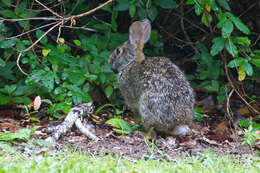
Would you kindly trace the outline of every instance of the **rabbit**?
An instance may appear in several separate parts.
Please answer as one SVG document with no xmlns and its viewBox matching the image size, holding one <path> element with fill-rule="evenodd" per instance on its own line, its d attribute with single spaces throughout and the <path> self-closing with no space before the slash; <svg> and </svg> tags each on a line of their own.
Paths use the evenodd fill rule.
<svg viewBox="0 0 260 173">
<path fill-rule="evenodd" d="M 143 50 L 144 44 L 149 40 L 151 31 L 151 25 L 149 19 L 145 19 L 141 21 L 136 21 L 129 27 L 129 40 L 117 47 L 109 57 L 108 62 L 114 72 L 118 73 L 117 79 L 119 84 L 119 88 L 127 104 L 134 113 L 140 115 L 142 119 L 142 123 L 146 129 L 153 128 L 157 131 L 176 136 L 184 136 L 191 133 L 189 126 L 192 124 L 193 118 L 194 105 L 195 99 L 193 90 L 181 70 L 166 57 L 145 57 Z"/>
</svg>

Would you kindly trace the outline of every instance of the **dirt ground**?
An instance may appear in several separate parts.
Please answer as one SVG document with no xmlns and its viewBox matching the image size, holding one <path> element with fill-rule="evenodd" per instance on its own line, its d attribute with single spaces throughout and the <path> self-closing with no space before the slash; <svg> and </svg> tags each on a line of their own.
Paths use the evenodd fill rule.
<svg viewBox="0 0 260 173">
<path fill-rule="evenodd" d="M 91 155 L 96 154 L 102 155 L 113 154 L 134 159 L 138 159 L 143 157 L 148 158 L 173 160 L 184 154 L 185 155 L 197 155 L 197 154 L 209 151 L 215 152 L 219 156 L 228 154 L 235 155 L 244 155 L 246 154 L 255 155 L 259 154 L 259 146 L 256 145 L 251 148 L 242 144 L 243 140 L 243 130 L 235 126 L 231 127 L 228 122 L 222 115 L 217 116 L 208 114 L 210 116 L 204 118 L 202 122 L 194 121 L 192 128 L 192 134 L 189 136 L 178 138 L 162 134 L 152 135 L 150 139 L 146 140 L 147 132 L 138 130 L 133 132 L 132 134 L 124 135 L 120 135 L 115 132 L 111 126 L 105 124 L 105 121 L 112 117 L 104 117 L 97 121 L 92 118 L 85 119 L 83 123 L 90 131 L 100 138 L 100 140 L 96 141 L 91 140 L 81 133 L 74 127 L 64 136 L 57 141 L 58 145 L 56 147 L 57 150 L 70 146 L 78 150 L 83 151 Z M 10 131 L 14 132 L 23 127 L 31 127 L 37 125 L 40 127 L 36 132 L 37 139 L 45 139 L 51 134 L 44 133 L 44 129 L 50 126 L 54 126 L 61 123 L 63 119 L 56 121 L 49 121 L 45 113 L 43 112 L 37 114 L 46 117 L 39 122 L 40 123 L 25 122 L 20 119 L 17 119 L 19 112 L 11 110 L 2 110 L 0 113 L 0 131 Z M 127 117 L 126 121 L 135 122 L 131 117 L 122 115 L 122 118 Z M 3 116 L 4 113 L 6 115 L 11 113 L 13 117 L 8 116 L 8 117 Z M 23 151 L 23 147 L 18 148 Z M 209 118 L 214 116 L 214 119 Z"/>
<path fill-rule="evenodd" d="M 72 146 L 82 151 L 85 151 L 90 154 L 97 154 L 104 155 L 112 153 L 112 154 L 129 157 L 134 159 L 138 159 L 144 157 L 158 159 L 175 159 L 184 154 L 187 155 L 195 155 L 201 153 L 210 151 L 215 153 L 220 156 L 228 154 L 235 155 L 254 154 L 252 155 L 258 154 L 254 148 L 250 149 L 247 145 L 241 145 L 243 137 L 231 137 L 230 134 L 226 135 L 227 133 L 207 131 L 201 132 L 198 133 L 197 129 L 193 129 L 193 135 L 182 138 L 176 138 L 169 136 L 162 135 L 158 135 L 153 139 L 149 141 L 145 140 L 145 132 L 135 131 L 134 133 L 127 135 L 120 135 L 116 134 L 107 127 L 101 126 L 95 127 L 95 134 L 101 138 L 99 141 L 93 141 L 89 140 L 84 136 L 78 136 L 74 133 L 58 141 L 61 146 Z M 201 128 L 198 124 L 196 128 Z"/>
</svg>

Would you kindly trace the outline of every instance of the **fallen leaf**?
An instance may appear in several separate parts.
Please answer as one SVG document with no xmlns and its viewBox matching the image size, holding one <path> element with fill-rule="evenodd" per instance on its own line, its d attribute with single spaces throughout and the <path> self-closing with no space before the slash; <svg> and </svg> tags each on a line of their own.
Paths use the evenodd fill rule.
<svg viewBox="0 0 260 173">
<path fill-rule="evenodd" d="M 41 98 L 42 97 L 39 96 L 35 97 L 35 99 L 33 103 L 34 110 L 38 110 L 40 108 L 41 102 Z"/>
<path fill-rule="evenodd" d="M 248 107 L 244 106 L 246 107 L 239 108 L 237 111 L 242 115 L 248 115 L 250 113 Z"/>
<path fill-rule="evenodd" d="M 228 126 L 228 122 L 224 121 L 217 125 L 216 129 L 215 127 L 216 131 L 228 131 L 229 130 Z"/>
</svg>

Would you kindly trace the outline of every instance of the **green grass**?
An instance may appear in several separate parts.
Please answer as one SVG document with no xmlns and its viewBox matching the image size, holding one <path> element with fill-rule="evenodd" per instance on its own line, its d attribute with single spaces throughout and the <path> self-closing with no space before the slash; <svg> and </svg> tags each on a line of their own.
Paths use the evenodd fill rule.
<svg viewBox="0 0 260 173">
<path fill-rule="evenodd" d="M 97 173 L 151 173 L 172 173 L 176 172 L 185 173 L 215 173 L 224 172 L 229 173 L 233 172 L 238 173 L 260 173 L 260 157 L 245 157 L 237 158 L 229 156 L 218 157 L 213 153 L 201 154 L 200 156 L 182 157 L 174 161 L 170 162 L 163 160 L 149 160 L 141 159 L 136 161 L 132 161 L 115 156 L 110 155 L 102 157 L 100 156 L 86 156 L 84 153 L 67 151 L 63 151 L 58 154 L 52 155 L 47 153 L 43 156 L 33 156 L 26 158 L 22 157 L 18 152 L 13 152 L 11 155 L 10 152 L 4 152 L 0 150 L 0 173 L 29 173 L 33 172 L 42 173 L 56 173 L 60 172 L 73 173 L 86 173 L 90 172 Z"/>
</svg>

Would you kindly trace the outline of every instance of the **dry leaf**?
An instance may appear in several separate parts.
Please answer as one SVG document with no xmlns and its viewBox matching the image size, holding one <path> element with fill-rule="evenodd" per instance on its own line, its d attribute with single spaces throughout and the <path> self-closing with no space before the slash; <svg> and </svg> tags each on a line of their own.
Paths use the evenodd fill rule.
<svg viewBox="0 0 260 173">
<path fill-rule="evenodd" d="M 35 99 L 33 103 L 34 110 L 38 110 L 40 108 L 41 102 L 41 98 L 42 97 L 39 96 L 35 97 Z"/>
<path fill-rule="evenodd" d="M 229 124 L 225 121 L 224 121 L 217 125 L 216 129 L 215 127 L 216 131 L 227 131 L 230 129 L 226 126 Z"/>
<path fill-rule="evenodd" d="M 250 113 L 248 108 L 246 106 L 244 107 L 243 107 L 237 110 L 241 115 L 248 115 Z"/>
</svg>

